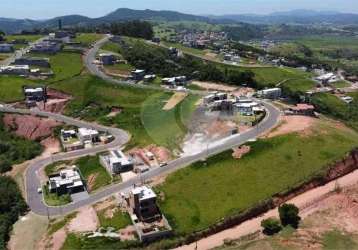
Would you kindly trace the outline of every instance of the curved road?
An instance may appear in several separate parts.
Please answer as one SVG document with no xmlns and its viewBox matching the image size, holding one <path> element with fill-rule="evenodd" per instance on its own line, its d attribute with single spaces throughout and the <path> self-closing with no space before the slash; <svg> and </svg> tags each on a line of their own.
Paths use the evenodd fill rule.
<svg viewBox="0 0 358 250">
<path fill-rule="evenodd" d="M 59 114 L 40 111 L 36 109 L 31 110 L 17 109 L 2 105 L 0 105 L 0 112 L 29 114 L 46 117 L 74 126 L 92 128 L 101 131 L 108 132 L 115 137 L 114 141 L 108 144 L 86 149 L 76 151 L 57 154 L 49 157 L 32 161 L 27 170 L 25 178 L 25 182 L 27 197 L 27 201 L 31 210 L 35 213 L 44 216 L 48 215 L 53 216 L 67 214 L 84 206 L 96 203 L 114 194 L 125 190 L 138 183 L 179 169 L 187 166 L 195 162 L 237 146 L 241 145 L 267 131 L 273 128 L 278 122 L 280 115 L 280 111 L 271 104 L 267 102 L 263 102 L 267 112 L 265 119 L 254 128 L 241 134 L 234 135 L 218 142 L 199 153 L 177 159 L 169 162 L 167 166 L 155 168 L 141 175 L 125 182 L 109 186 L 91 195 L 86 199 L 60 207 L 49 207 L 43 202 L 42 195 L 38 194 L 37 190 L 41 185 L 39 177 L 40 171 L 46 166 L 52 163 L 72 159 L 79 158 L 91 154 L 95 154 L 106 151 L 111 148 L 120 147 L 124 145 L 130 140 L 130 136 L 124 131 L 120 129 L 98 125 L 82 121 Z M 163 90 L 164 88 L 120 81 L 104 74 L 93 62 L 99 49 L 108 41 L 109 37 L 107 36 L 96 43 L 87 53 L 85 59 L 85 63 L 89 71 L 93 74 L 103 79 L 116 84 L 131 86 L 140 88 L 155 89 Z"/>
<path fill-rule="evenodd" d="M 42 199 L 42 195 L 38 194 L 37 190 L 41 185 L 39 177 L 39 172 L 46 166 L 52 163 L 82 157 L 91 154 L 102 152 L 114 147 L 118 147 L 122 146 L 129 141 L 129 136 L 125 131 L 118 129 L 92 124 L 61 115 L 37 110 L 24 110 L 11 108 L 4 106 L 0 106 L 0 112 L 27 114 L 36 115 L 51 118 L 64 123 L 77 126 L 86 127 L 108 132 L 114 134 L 115 140 L 109 144 L 77 151 L 58 154 L 50 157 L 32 161 L 26 173 L 26 184 L 27 201 L 31 210 L 35 213 L 44 216 L 48 215 L 53 216 L 67 214 L 84 206 L 96 203 L 114 194 L 129 188 L 135 184 L 140 183 L 144 180 L 152 179 L 157 176 L 177 170 L 197 161 L 224 151 L 236 146 L 241 145 L 248 141 L 257 137 L 261 134 L 273 128 L 279 119 L 280 115 L 280 111 L 270 103 L 263 102 L 268 114 L 264 120 L 254 128 L 241 134 L 235 135 L 221 141 L 197 154 L 180 158 L 169 162 L 167 166 L 155 168 L 141 175 L 125 182 L 113 185 L 101 190 L 98 192 L 89 196 L 89 198 L 61 207 L 49 207 L 45 205 Z"/>
</svg>

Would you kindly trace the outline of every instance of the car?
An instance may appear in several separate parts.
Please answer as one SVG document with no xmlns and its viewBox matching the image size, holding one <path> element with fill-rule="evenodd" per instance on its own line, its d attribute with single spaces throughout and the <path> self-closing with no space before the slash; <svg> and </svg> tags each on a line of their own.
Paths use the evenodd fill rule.
<svg viewBox="0 0 358 250">
<path fill-rule="evenodd" d="M 37 191 L 39 194 L 42 194 L 43 191 L 42 188 L 38 188 Z"/>
<path fill-rule="evenodd" d="M 162 163 L 160 163 L 159 167 L 164 167 L 168 165 L 168 163 L 164 162 Z"/>
</svg>

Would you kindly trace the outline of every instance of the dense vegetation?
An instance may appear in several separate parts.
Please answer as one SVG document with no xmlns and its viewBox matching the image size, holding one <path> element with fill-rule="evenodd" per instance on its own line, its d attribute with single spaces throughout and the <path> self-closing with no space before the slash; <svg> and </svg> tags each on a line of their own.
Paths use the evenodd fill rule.
<svg viewBox="0 0 358 250">
<path fill-rule="evenodd" d="M 13 164 L 17 164 L 22 162 L 33 158 L 41 153 L 42 149 L 41 145 L 39 143 L 30 141 L 16 136 L 14 135 L 5 128 L 3 122 L 3 116 L 4 115 L 0 114 L 0 174 L 5 172 L 10 171 Z"/>
<path fill-rule="evenodd" d="M 235 85 L 239 85 L 243 83 L 247 84 L 251 86 L 255 86 L 254 75 L 253 73 L 247 70 L 233 69 L 227 69 L 220 67 L 213 63 L 206 63 L 201 60 L 191 56 L 177 57 L 173 57 L 167 49 L 146 44 L 142 41 L 131 39 L 126 39 L 126 44 L 121 46 L 121 53 L 130 64 L 136 67 L 159 75 L 163 77 L 169 77 L 181 75 L 184 75 L 192 79 L 196 79 L 206 81 L 210 81 L 223 82 Z"/>
<path fill-rule="evenodd" d="M 0 249 L 6 249 L 6 243 L 9 239 L 9 233 L 12 229 L 12 225 L 16 222 L 19 216 L 24 214 L 27 210 L 27 206 L 21 195 L 21 193 L 16 183 L 10 177 L 0 176 L 0 194 L 1 192 L 0 199 Z"/>
<path fill-rule="evenodd" d="M 133 37 L 141 38 L 149 40 L 152 39 L 154 34 L 152 26 L 149 22 L 139 21 L 130 21 L 128 22 L 116 23 L 112 23 L 109 28 L 111 33 L 111 34 L 118 35 Z"/>
<path fill-rule="evenodd" d="M 312 104 L 316 107 L 318 111 L 322 113 L 341 120 L 345 122 L 348 125 L 357 130 L 358 130 L 358 93 L 352 93 L 351 96 L 355 99 L 349 105 L 344 102 L 334 95 L 326 93 L 320 93 L 314 95 L 311 100 Z"/>
</svg>

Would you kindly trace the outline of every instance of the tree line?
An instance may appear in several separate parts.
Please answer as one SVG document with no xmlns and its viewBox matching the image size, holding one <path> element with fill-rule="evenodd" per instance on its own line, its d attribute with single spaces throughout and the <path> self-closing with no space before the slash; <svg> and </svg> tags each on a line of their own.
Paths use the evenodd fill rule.
<svg viewBox="0 0 358 250">
<path fill-rule="evenodd" d="M 237 69 L 227 67 L 213 63 L 204 61 L 195 57 L 187 55 L 183 56 L 179 56 L 176 52 L 172 53 L 168 49 L 146 44 L 144 42 L 127 39 L 121 45 L 120 52 L 129 63 L 139 69 L 143 69 L 147 71 L 147 73 L 151 73 L 159 75 L 163 77 L 170 77 L 184 75 L 191 79 L 195 79 L 203 81 L 210 81 L 221 82 L 236 85 L 240 85 L 244 84 L 252 87 L 256 87 L 256 83 L 254 79 L 254 73 L 251 71 L 244 71 Z"/>
</svg>

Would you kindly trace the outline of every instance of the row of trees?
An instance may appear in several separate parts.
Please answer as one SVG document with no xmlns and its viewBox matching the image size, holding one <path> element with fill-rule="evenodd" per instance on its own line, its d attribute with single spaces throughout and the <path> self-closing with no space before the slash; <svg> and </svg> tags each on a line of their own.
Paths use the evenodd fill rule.
<svg viewBox="0 0 358 250">
<path fill-rule="evenodd" d="M 141 38 L 145 39 L 150 40 L 153 38 L 154 34 L 153 28 L 151 23 L 143 21 L 130 21 L 126 22 L 113 23 L 109 26 L 109 30 L 111 34 L 118 35 Z"/>
<path fill-rule="evenodd" d="M 137 68 L 144 69 L 149 73 L 154 73 L 166 77 L 170 77 L 178 75 L 184 75 L 192 79 L 196 79 L 206 81 L 222 82 L 234 85 L 238 85 L 245 84 L 249 86 L 255 87 L 256 83 L 254 79 L 254 73 L 250 71 L 242 71 L 237 69 L 219 66 L 213 63 L 205 62 L 203 60 L 190 56 L 184 56 L 180 57 L 174 56 L 166 49 L 148 45 L 143 42 L 138 41 L 122 45 L 120 52 L 128 62 Z"/>
<path fill-rule="evenodd" d="M 18 137 L 14 135 L 6 129 L 3 123 L 2 115 L 0 113 L 0 139 L 1 137 L 0 144 L 0 173 L 4 173 L 11 170 L 11 165 L 22 162 L 33 158 L 41 153 L 42 149 L 41 145 L 39 143 L 31 141 Z"/>
<path fill-rule="evenodd" d="M 17 185 L 14 180 L 9 177 L 4 176 L 0 176 L 0 236 L 0 249 L 6 249 L 6 244 L 9 239 L 9 233 L 12 229 L 12 225 L 17 221 L 19 216 L 24 214 L 28 209 L 26 204 Z"/>
<path fill-rule="evenodd" d="M 283 225 L 283 227 L 290 226 L 295 229 L 298 228 L 299 223 L 301 219 L 299 215 L 299 209 L 293 204 L 284 204 L 278 208 L 280 221 L 275 218 L 270 218 L 266 219 L 261 222 L 261 226 L 263 227 L 263 232 L 267 235 L 272 235 L 277 233 L 281 231 Z"/>
</svg>

